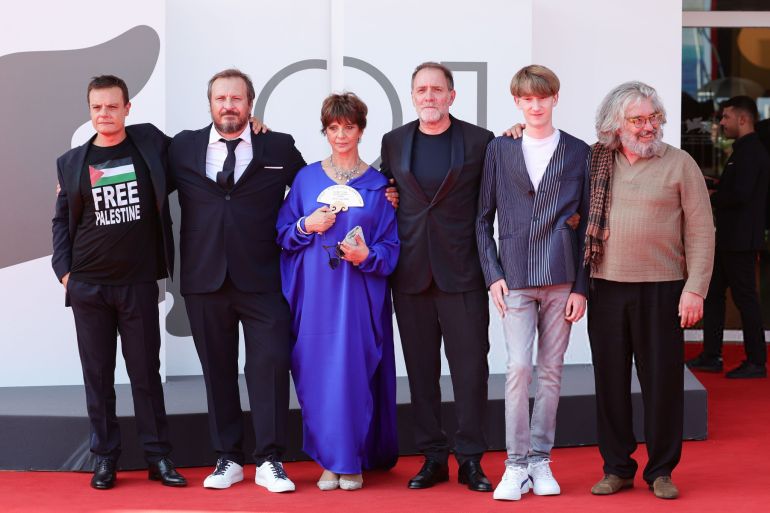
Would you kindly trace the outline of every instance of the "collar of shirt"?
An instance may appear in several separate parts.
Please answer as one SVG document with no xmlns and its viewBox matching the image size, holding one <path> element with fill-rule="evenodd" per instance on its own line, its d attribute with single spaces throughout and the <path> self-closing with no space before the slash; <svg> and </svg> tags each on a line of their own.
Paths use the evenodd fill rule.
<svg viewBox="0 0 770 513">
<path fill-rule="evenodd" d="M 223 138 L 230 140 L 234 139 L 227 138 L 221 135 L 216 129 L 213 123 L 212 123 L 209 136 L 209 145 L 216 143 L 226 148 L 226 145 L 219 140 Z M 251 144 L 251 126 L 248 122 L 243 131 L 235 138 L 240 138 L 243 141 L 250 146 Z M 242 143 L 237 146 L 239 147 L 244 143 Z"/>
<path fill-rule="evenodd" d="M 223 137 L 221 136 L 212 123 L 209 136 L 209 142 L 206 154 L 206 176 L 211 180 L 216 181 L 217 173 L 222 170 L 227 154 L 227 145 L 219 139 Z M 235 162 L 234 181 L 237 183 L 252 160 L 253 152 L 251 141 L 251 125 L 248 123 L 244 129 L 237 138 L 240 138 L 242 142 L 238 144 L 235 150 L 236 164 Z"/>
</svg>

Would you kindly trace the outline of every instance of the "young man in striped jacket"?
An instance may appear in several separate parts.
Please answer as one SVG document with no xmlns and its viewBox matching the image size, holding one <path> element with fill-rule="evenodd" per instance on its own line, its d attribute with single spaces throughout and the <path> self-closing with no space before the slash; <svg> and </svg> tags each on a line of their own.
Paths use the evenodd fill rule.
<svg viewBox="0 0 770 513">
<path fill-rule="evenodd" d="M 531 65 L 518 71 L 511 82 L 511 92 L 525 119 L 526 127 L 522 138 L 498 137 L 488 145 L 483 172 L 476 229 L 479 252 L 486 283 L 502 319 L 508 355 L 505 395 L 506 441 L 508 457 L 503 478 L 493 494 L 496 500 L 517 500 L 533 486 L 535 495 L 556 495 L 561 491 L 550 470 L 550 452 L 554 442 L 555 422 L 560 392 L 563 359 L 569 340 L 571 324 L 578 321 L 585 312 L 588 274 L 582 259 L 588 207 L 589 185 L 588 163 L 589 149 L 587 143 L 553 127 L 552 112 L 558 101 L 559 79 L 545 66 Z M 537 329 L 537 391 L 530 425 L 528 386 L 532 378 L 532 350 Z M 493 222 L 497 211 L 499 251 L 494 239 Z"/>
</svg>

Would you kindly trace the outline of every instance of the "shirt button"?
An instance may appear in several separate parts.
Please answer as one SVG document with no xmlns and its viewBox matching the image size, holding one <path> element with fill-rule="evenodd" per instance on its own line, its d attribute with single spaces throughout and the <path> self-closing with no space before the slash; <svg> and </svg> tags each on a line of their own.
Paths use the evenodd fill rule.
<svg viewBox="0 0 770 513">
<path fill-rule="evenodd" d="M 230 194 L 226 194 L 225 197 L 226 200 L 230 200 L 231 198 Z"/>
</svg>

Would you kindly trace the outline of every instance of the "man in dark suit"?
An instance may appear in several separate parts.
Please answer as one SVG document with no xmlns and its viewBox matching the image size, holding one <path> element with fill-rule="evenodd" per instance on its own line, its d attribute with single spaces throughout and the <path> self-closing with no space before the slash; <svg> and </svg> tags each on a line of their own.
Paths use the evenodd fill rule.
<svg viewBox="0 0 770 513">
<path fill-rule="evenodd" d="M 767 376 L 766 366 L 767 352 L 759 299 L 756 287 L 755 270 L 758 253 L 764 246 L 765 211 L 770 169 L 770 158 L 754 128 L 758 113 L 754 100 L 745 96 L 736 96 L 723 103 L 720 125 L 726 137 L 734 139 L 733 152 L 727 162 L 716 190 L 710 195 L 716 218 L 716 247 L 713 273 L 704 306 L 704 351 L 686 364 L 693 369 L 715 372 L 722 372 L 722 350 L 725 311 L 725 291 L 729 286 L 734 301 L 741 314 L 746 358 L 737 368 L 726 373 L 727 378 L 758 378 Z"/>
<path fill-rule="evenodd" d="M 105 75 L 92 78 L 87 93 L 92 124 L 97 133 L 87 143 L 64 154 L 57 161 L 59 186 L 53 223 L 53 269 L 66 290 L 66 304 L 73 309 L 91 427 L 91 451 L 98 457 L 90 486 L 99 489 L 113 488 L 116 478 L 116 465 L 120 452 L 120 434 L 115 407 L 114 374 L 117 344 L 116 333 L 120 333 L 122 349 L 131 384 L 138 432 L 149 467 L 149 478 L 170 486 L 186 486 L 186 480 L 177 473 L 168 456 L 171 450 L 159 367 L 160 340 L 157 280 L 172 275 L 174 250 L 167 196 L 166 158 L 167 137 L 154 126 L 143 124 L 125 127 L 130 108 L 126 83 L 118 77 Z"/>
<path fill-rule="evenodd" d="M 487 399 L 488 363 L 488 300 L 477 248 L 474 228 L 483 162 L 487 143 L 494 137 L 490 131 L 449 116 L 449 108 L 455 99 L 452 72 L 440 63 L 427 62 L 418 66 L 412 76 L 412 97 L 419 119 L 385 134 L 382 143 L 382 172 L 398 184 L 400 196 L 398 223 L 401 251 L 398 265 L 391 279 L 396 313 L 410 385 L 417 448 L 425 455 L 425 462 L 419 473 L 409 481 L 409 488 L 426 488 L 448 479 L 448 441 L 441 427 L 440 350 L 442 337 L 452 376 L 458 427 L 455 437 L 455 454 L 460 466 L 458 481 L 477 491 L 492 491 L 491 485 L 481 469 L 480 460 L 486 448 L 482 427 Z"/>
<path fill-rule="evenodd" d="M 219 458 L 215 470 L 204 482 L 204 487 L 222 489 L 243 479 L 243 430 L 238 381 L 239 322 L 243 328 L 245 343 L 245 374 L 255 438 L 256 483 L 273 492 L 293 491 L 295 487 L 284 471 L 281 461 L 286 439 L 289 393 L 289 367 L 291 347 L 290 311 L 281 293 L 279 266 L 279 248 L 276 243 L 276 218 L 288 185 L 305 162 L 289 135 L 276 132 L 253 134 L 248 122 L 255 94 L 251 79 L 238 70 L 228 69 L 216 74 L 209 82 L 208 93 L 213 123 L 197 131 L 183 131 L 174 138 L 169 150 L 169 165 L 178 191 L 181 210 L 180 248 L 181 260 L 181 292 L 184 296 L 193 336 L 206 381 L 211 439 Z"/>
</svg>

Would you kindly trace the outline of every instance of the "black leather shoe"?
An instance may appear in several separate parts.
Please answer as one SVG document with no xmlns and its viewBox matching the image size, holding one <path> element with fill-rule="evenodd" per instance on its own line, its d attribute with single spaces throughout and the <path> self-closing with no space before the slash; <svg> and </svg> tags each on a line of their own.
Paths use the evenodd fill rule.
<svg viewBox="0 0 770 513">
<path fill-rule="evenodd" d="M 175 487 L 183 487 L 187 485 L 187 481 L 182 475 L 177 472 L 173 463 L 169 458 L 163 458 L 157 462 L 148 464 L 148 479 L 155 481 L 161 481 L 163 485 Z"/>
<path fill-rule="evenodd" d="M 468 488 L 473 491 L 488 492 L 492 492 L 493 488 L 490 482 L 483 472 L 479 461 L 469 460 L 462 464 L 459 469 L 458 476 L 458 482 L 462 484 L 467 484 Z"/>
<path fill-rule="evenodd" d="M 408 481 L 408 488 L 413 489 L 422 489 L 431 487 L 440 482 L 445 482 L 449 480 L 448 469 L 448 464 L 438 462 L 427 458 L 419 472 L 412 478 Z"/>
<path fill-rule="evenodd" d="M 110 489 L 115 485 L 116 477 L 116 462 L 107 458 L 102 458 L 97 461 L 91 481 L 91 487 L 97 489 Z"/>
<path fill-rule="evenodd" d="M 712 357 L 706 356 L 703 352 L 696 357 L 687 361 L 686 363 L 687 367 L 693 370 L 718 373 L 723 371 L 723 365 L 722 358 L 718 357 Z"/>
<path fill-rule="evenodd" d="M 767 377 L 767 371 L 766 366 L 747 361 L 743 361 L 738 367 L 726 373 L 725 377 L 732 379 L 764 378 Z"/>
</svg>

